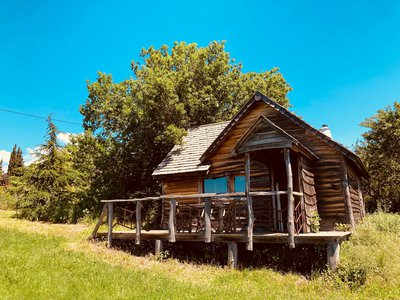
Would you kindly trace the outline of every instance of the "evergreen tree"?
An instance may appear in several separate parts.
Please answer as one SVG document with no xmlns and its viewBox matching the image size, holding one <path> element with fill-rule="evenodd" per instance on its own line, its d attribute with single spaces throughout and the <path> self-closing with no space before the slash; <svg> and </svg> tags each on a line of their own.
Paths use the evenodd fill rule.
<svg viewBox="0 0 400 300">
<path fill-rule="evenodd" d="M 27 167 L 22 177 L 16 179 L 13 183 L 14 187 L 13 192 L 17 195 L 18 199 L 16 204 L 17 216 L 32 220 L 38 220 L 56 222 L 66 222 L 70 221 L 71 210 L 76 200 L 75 195 L 79 185 L 76 180 L 80 177 L 73 170 L 69 154 L 57 143 L 57 135 L 58 131 L 56 127 L 49 116 L 47 133 L 45 143 L 41 145 L 36 154 L 39 160 Z"/>
<path fill-rule="evenodd" d="M 23 172 L 24 165 L 22 153 L 22 150 L 15 144 L 11 153 L 7 174 L 10 176 L 22 176 Z"/>
</svg>

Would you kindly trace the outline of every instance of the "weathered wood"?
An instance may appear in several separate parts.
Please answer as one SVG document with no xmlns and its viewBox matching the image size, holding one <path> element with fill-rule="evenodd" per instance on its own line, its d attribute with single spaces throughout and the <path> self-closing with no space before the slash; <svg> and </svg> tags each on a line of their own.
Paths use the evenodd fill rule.
<svg viewBox="0 0 400 300">
<path fill-rule="evenodd" d="M 252 197 L 250 194 L 250 171 L 251 173 L 250 166 L 250 155 L 249 153 L 245 153 L 245 167 L 246 189 L 247 201 L 248 217 L 247 238 L 247 242 L 246 246 L 247 250 L 252 251 L 253 249 L 253 236 L 254 218 L 254 214 L 252 201 Z"/>
<path fill-rule="evenodd" d="M 272 200 L 273 214 L 273 218 L 274 230 L 278 230 L 278 226 L 277 211 L 277 206 L 276 199 L 277 195 L 272 195 Z M 274 192 L 275 190 L 275 179 L 274 168 L 270 168 L 271 178 L 271 191 Z"/>
<path fill-rule="evenodd" d="M 169 234 L 169 241 L 171 242 L 175 242 L 176 240 L 176 230 L 175 226 L 176 212 L 176 200 L 174 199 L 170 199 L 170 203 L 169 220 L 168 226 Z"/>
<path fill-rule="evenodd" d="M 280 194 L 276 194 L 277 213 L 278 219 L 278 225 L 279 231 L 283 232 L 283 218 L 281 205 Z M 279 190 L 279 182 L 276 182 L 275 186 L 276 190 Z"/>
<path fill-rule="evenodd" d="M 141 218 L 141 209 L 142 203 L 139 201 L 137 201 L 136 204 L 136 235 L 135 244 L 138 245 L 140 244 L 141 240 L 141 223 L 142 225 Z"/>
<path fill-rule="evenodd" d="M 340 252 L 340 243 L 338 242 L 329 242 L 327 246 L 327 262 L 330 269 L 334 270 L 336 269 L 339 262 Z"/>
<path fill-rule="evenodd" d="M 229 268 L 237 268 L 238 258 L 238 252 L 237 243 L 235 242 L 228 242 L 228 261 L 227 263 Z"/>
<path fill-rule="evenodd" d="M 295 236 L 295 244 L 327 244 L 331 242 L 337 242 L 339 243 L 346 240 L 350 237 L 351 232 L 321 231 L 317 233 L 303 233 Z M 281 243 L 279 244 L 287 243 L 288 238 L 288 234 L 286 233 L 254 232 L 253 237 L 254 243 Z M 247 241 L 247 233 L 237 232 L 239 233 L 216 233 L 212 235 L 212 242 L 230 242 L 228 241 L 244 243 Z M 151 231 L 142 231 L 142 240 L 169 240 L 169 235 L 168 230 L 151 230 Z M 176 233 L 176 241 L 187 241 L 204 242 L 204 233 L 200 232 L 194 232 L 190 233 L 184 232 L 186 233 Z M 135 240 L 135 231 L 124 231 L 122 232 L 113 232 L 112 236 L 113 240 Z M 99 232 L 97 237 L 107 237 L 108 233 L 106 232 Z"/>
<path fill-rule="evenodd" d="M 355 225 L 355 223 L 352 206 L 351 203 L 351 199 L 349 187 L 346 158 L 341 154 L 340 157 L 342 169 L 342 182 L 344 197 L 344 201 L 346 210 L 347 220 L 352 229 L 354 229 Z"/>
<path fill-rule="evenodd" d="M 289 247 L 291 248 L 295 248 L 294 233 L 294 207 L 293 184 L 293 180 L 291 163 L 290 158 L 290 149 L 286 148 L 284 150 L 284 158 L 287 176 L 287 188 L 288 194 L 287 217 L 287 223 L 288 237 Z"/>
<path fill-rule="evenodd" d="M 357 182 L 358 190 L 360 205 L 361 213 L 361 217 L 364 218 L 366 213 L 365 210 L 365 206 L 363 197 L 362 192 L 362 188 L 361 181 L 358 177 Z"/>
<path fill-rule="evenodd" d="M 303 158 L 301 154 L 299 154 L 298 157 L 298 161 L 297 165 L 298 169 L 297 176 L 298 174 L 298 181 L 299 189 L 300 191 L 303 195 L 300 196 L 301 205 L 301 209 L 303 226 L 303 231 L 306 232 L 310 232 L 310 229 L 308 225 L 306 213 L 306 206 L 304 197 L 304 193 L 303 178 L 302 173 L 304 168 L 303 165 Z"/>
<path fill-rule="evenodd" d="M 160 254 L 163 250 L 163 245 L 162 240 L 158 239 L 156 240 L 155 241 L 155 255 L 156 255 Z"/>
<path fill-rule="evenodd" d="M 104 218 L 107 214 L 107 209 L 108 205 L 106 204 L 104 204 L 98 222 L 97 222 L 95 227 L 92 233 L 89 238 L 91 239 L 96 238 L 97 233 L 102 223 Z"/>
<path fill-rule="evenodd" d="M 113 224 L 113 203 L 108 203 L 108 233 L 107 246 L 110 247 L 112 246 L 112 242 Z"/>
<path fill-rule="evenodd" d="M 211 199 L 209 198 L 205 198 L 204 207 L 205 228 L 205 241 L 206 243 L 210 243 L 211 241 Z"/>
</svg>

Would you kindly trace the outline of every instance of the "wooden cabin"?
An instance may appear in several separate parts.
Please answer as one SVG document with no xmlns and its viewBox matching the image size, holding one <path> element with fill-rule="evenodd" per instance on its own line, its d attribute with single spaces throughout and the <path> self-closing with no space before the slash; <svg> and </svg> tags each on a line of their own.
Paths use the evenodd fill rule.
<svg viewBox="0 0 400 300">
<path fill-rule="evenodd" d="M 153 238 L 159 240 L 188 240 L 208 242 L 217 241 L 228 241 L 229 256 L 235 261 L 236 242 L 246 242 L 248 250 L 252 250 L 253 243 L 288 243 L 292 249 L 296 243 L 328 243 L 328 261 L 334 267 L 338 258 L 340 242 L 348 237 L 350 233 L 335 232 L 335 224 L 348 224 L 350 230 L 365 214 L 360 182 L 363 177 L 367 178 L 368 174 L 361 160 L 356 154 L 261 93 L 256 93 L 243 107 L 231 121 L 199 126 L 190 129 L 182 144 L 174 147 L 154 171 L 153 176 L 162 182 L 163 196 L 156 198 L 163 202 L 160 228 Z M 136 215 L 138 219 L 134 236 L 137 242 L 141 237 L 151 239 L 151 235 L 140 231 L 140 205 L 142 199 L 137 199 Z M 123 235 L 112 234 L 112 218 L 108 235 L 109 239 Z M 114 203 L 110 200 L 103 202 Z"/>
</svg>

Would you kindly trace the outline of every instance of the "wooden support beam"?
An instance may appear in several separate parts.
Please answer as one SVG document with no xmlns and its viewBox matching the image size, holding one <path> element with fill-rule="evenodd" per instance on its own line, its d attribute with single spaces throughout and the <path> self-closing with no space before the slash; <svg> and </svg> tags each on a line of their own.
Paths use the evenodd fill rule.
<svg viewBox="0 0 400 300">
<path fill-rule="evenodd" d="M 253 237 L 254 217 L 254 213 L 253 209 L 252 198 L 250 194 L 250 184 L 251 180 L 250 171 L 250 155 L 249 153 L 245 153 L 245 167 L 246 191 L 247 203 L 248 213 L 248 217 L 247 238 L 247 242 L 246 246 L 247 250 L 252 251 L 253 249 Z"/>
<path fill-rule="evenodd" d="M 204 209 L 205 227 L 205 241 L 206 243 L 210 243 L 211 241 L 211 198 L 205 198 Z"/>
<path fill-rule="evenodd" d="M 169 222 L 168 226 L 169 234 L 169 241 L 171 242 L 175 242 L 176 240 L 175 220 L 176 216 L 176 200 L 174 199 L 170 199 L 170 203 Z"/>
<path fill-rule="evenodd" d="M 298 157 L 297 169 L 298 171 L 298 182 L 300 193 L 303 193 L 300 197 L 301 205 L 301 211 L 302 217 L 301 219 L 303 223 L 303 232 L 307 233 L 311 231 L 310 230 L 307 220 L 306 212 L 304 195 L 303 176 L 302 174 L 303 170 L 303 158 L 301 154 L 299 152 Z"/>
<path fill-rule="evenodd" d="M 238 252 L 237 243 L 235 242 L 228 242 L 228 260 L 227 264 L 229 268 L 237 268 L 238 258 Z"/>
<path fill-rule="evenodd" d="M 340 252 L 340 243 L 338 242 L 331 242 L 327 244 L 327 262 L 330 269 L 334 270 L 336 269 L 339 262 Z"/>
<path fill-rule="evenodd" d="M 278 221 L 278 227 L 279 231 L 283 232 L 283 221 L 282 210 L 281 205 L 280 194 L 277 194 L 276 197 L 276 205 Z M 276 191 L 280 190 L 279 189 L 279 182 L 276 182 L 275 187 Z"/>
<path fill-rule="evenodd" d="M 288 239 L 289 247 L 291 248 L 295 248 L 294 235 L 294 207 L 293 184 L 293 179 L 291 163 L 290 158 L 290 149 L 285 147 L 284 152 L 284 157 L 286 169 L 287 177 L 287 191 L 288 195 L 287 216 L 287 221 Z"/>
<path fill-rule="evenodd" d="M 98 231 L 103 221 L 103 220 L 107 213 L 107 210 L 108 204 L 104 204 L 98 221 L 92 233 L 89 238 L 92 239 L 96 238 L 97 234 Z"/>
<path fill-rule="evenodd" d="M 363 218 L 364 218 L 366 213 L 365 209 L 365 205 L 362 193 L 362 188 L 361 181 L 358 177 L 357 179 L 358 191 L 360 204 L 361 216 Z"/>
<path fill-rule="evenodd" d="M 159 253 L 163 251 L 163 247 L 162 240 L 155 240 L 155 255 L 161 254 Z"/>
<path fill-rule="evenodd" d="M 142 204 L 139 200 L 137 203 L 136 201 L 136 235 L 135 244 L 138 245 L 140 244 L 141 240 L 141 227 L 142 223 L 141 220 L 141 208 Z"/>
<path fill-rule="evenodd" d="M 346 157 L 345 157 L 341 154 L 340 154 L 342 174 L 342 184 L 343 188 L 344 200 L 347 218 L 348 223 L 349 223 L 352 230 L 355 228 L 355 223 L 352 206 L 349 185 L 348 181 L 347 166 Z"/>
<path fill-rule="evenodd" d="M 274 230 L 278 230 L 278 226 L 277 209 L 277 195 L 273 194 L 275 195 L 270 196 L 272 197 L 273 217 L 273 222 Z M 270 166 L 269 168 L 270 170 L 271 180 L 271 191 L 274 192 L 275 190 L 275 179 L 274 168 Z"/>
<path fill-rule="evenodd" d="M 110 247 L 112 246 L 112 240 L 113 222 L 113 203 L 108 203 L 108 241 L 107 246 Z"/>
</svg>

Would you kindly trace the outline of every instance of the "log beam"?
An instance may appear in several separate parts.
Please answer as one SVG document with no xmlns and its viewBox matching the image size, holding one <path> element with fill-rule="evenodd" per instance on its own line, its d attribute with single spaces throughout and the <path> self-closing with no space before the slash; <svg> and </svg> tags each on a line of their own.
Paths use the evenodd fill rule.
<svg viewBox="0 0 400 300">
<path fill-rule="evenodd" d="M 206 243 L 210 243 L 211 241 L 211 198 L 205 198 L 204 209 L 205 227 L 205 241 Z"/>
<path fill-rule="evenodd" d="M 89 238 L 92 239 L 96 238 L 97 234 L 98 231 L 102 223 L 104 218 L 107 214 L 107 212 L 108 204 L 104 204 L 98 221 L 92 233 Z"/>
<path fill-rule="evenodd" d="M 295 248 L 294 235 L 294 206 L 293 185 L 293 181 L 292 168 L 290 158 L 290 149 L 285 147 L 284 152 L 284 157 L 287 176 L 287 191 L 288 195 L 287 216 L 287 221 L 288 239 L 289 247 L 291 248 Z"/>
<path fill-rule="evenodd" d="M 237 268 L 238 258 L 238 252 L 237 243 L 235 242 L 228 242 L 228 261 L 227 263 L 229 268 Z"/>
<path fill-rule="evenodd" d="M 107 246 L 110 247 L 112 246 L 112 240 L 113 222 L 113 203 L 108 203 L 108 231 Z"/>
<path fill-rule="evenodd" d="M 159 255 L 163 250 L 163 247 L 162 240 L 157 239 L 156 241 L 155 239 L 155 255 Z"/>
<path fill-rule="evenodd" d="M 327 261 L 328 265 L 331 270 L 335 270 L 336 269 L 339 262 L 340 252 L 340 243 L 336 242 L 331 242 L 327 244 Z"/>
<path fill-rule="evenodd" d="M 249 153 L 245 153 L 245 167 L 246 189 L 247 205 L 248 211 L 248 219 L 247 236 L 247 240 L 246 249 L 250 251 L 254 250 L 253 249 L 253 239 L 254 217 L 254 213 L 253 209 L 252 198 L 250 194 L 250 183 L 251 179 L 250 174 L 250 155 Z"/>
<path fill-rule="evenodd" d="M 169 235 L 169 241 L 172 242 L 176 242 L 176 234 L 175 225 L 176 205 L 176 201 L 175 199 L 171 199 L 170 202 L 169 221 L 168 225 Z"/>
<path fill-rule="evenodd" d="M 140 244 L 141 240 L 141 223 L 142 225 L 141 218 L 141 208 L 142 204 L 139 200 L 137 203 L 136 201 L 136 235 L 135 244 L 138 245 Z"/>
</svg>

